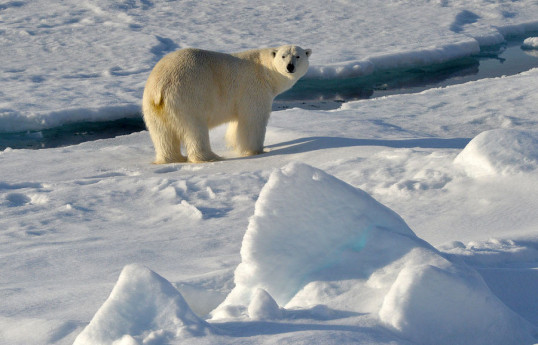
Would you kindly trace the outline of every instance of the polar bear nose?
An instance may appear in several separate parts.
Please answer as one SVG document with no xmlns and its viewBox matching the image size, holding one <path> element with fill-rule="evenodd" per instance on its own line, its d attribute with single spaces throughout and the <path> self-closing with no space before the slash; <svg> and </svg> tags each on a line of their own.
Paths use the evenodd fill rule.
<svg viewBox="0 0 538 345">
<path fill-rule="evenodd" d="M 295 68 L 293 64 L 292 65 L 291 63 L 287 65 L 287 70 L 289 73 L 293 73 Z"/>
</svg>

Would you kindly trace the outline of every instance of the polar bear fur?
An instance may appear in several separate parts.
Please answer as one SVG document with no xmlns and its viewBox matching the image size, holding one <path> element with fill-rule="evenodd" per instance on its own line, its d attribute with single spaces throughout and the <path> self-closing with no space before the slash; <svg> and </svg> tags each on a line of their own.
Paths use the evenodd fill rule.
<svg viewBox="0 0 538 345">
<path fill-rule="evenodd" d="M 279 94 L 289 89 L 306 73 L 311 50 L 290 45 L 280 47 L 259 49 L 229 54 L 189 48 L 176 51 L 165 56 L 156 64 L 147 81 L 143 97 L 143 116 L 156 151 L 155 164 L 179 162 L 203 162 L 219 160 L 219 156 L 212 152 L 209 140 L 209 129 L 224 123 L 230 122 L 225 136 L 228 145 L 244 156 L 262 153 L 265 133 L 271 110 L 273 99 Z M 187 157 L 180 152 L 183 144 Z"/>
</svg>

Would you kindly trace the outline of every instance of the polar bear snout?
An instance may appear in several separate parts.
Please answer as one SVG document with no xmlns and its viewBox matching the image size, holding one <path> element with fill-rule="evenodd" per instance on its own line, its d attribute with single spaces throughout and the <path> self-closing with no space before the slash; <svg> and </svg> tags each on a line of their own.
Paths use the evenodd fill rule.
<svg viewBox="0 0 538 345">
<path fill-rule="evenodd" d="M 292 45 L 287 45 L 272 49 L 273 65 L 274 69 L 291 81 L 295 82 L 304 75 L 307 71 L 309 64 L 308 60 L 312 51 L 311 49 L 302 49 L 301 47 Z"/>
</svg>

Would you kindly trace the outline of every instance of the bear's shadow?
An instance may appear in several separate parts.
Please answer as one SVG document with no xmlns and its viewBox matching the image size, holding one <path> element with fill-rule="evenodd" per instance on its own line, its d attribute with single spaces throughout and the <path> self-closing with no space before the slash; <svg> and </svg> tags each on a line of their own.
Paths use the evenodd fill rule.
<svg viewBox="0 0 538 345">
<path fill-rule="evenodd" d="M 279 155 L 303 153 L 325 149 L 350 147 L 357 146 L 381 146 L 395 148 L 431 148 L 454 149 L 463 149 L 469 142 L 471 138 L 431 138 L 409 139 L 392 140 L 376 139 L 360 139 L 337 137 L 312 136 L 314 137 L 306 137 L 270 145 L 266 146 L 267 151 L 263 155 L 267 156 L 274 155 Z"/>
</svg>

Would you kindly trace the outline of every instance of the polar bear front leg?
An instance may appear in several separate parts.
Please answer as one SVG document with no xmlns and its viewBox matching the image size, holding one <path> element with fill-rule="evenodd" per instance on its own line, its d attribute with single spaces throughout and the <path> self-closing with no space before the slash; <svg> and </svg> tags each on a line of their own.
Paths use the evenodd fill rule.
<svg viewBox="0 0 538 345">
<path fill-rule="evenodd" d="M 232 124 L 228 129 L 227 138 L 229 138 L 234 131 L 235 133 L 235 143 L 233 143 L 233 147 L 243 156 L 249 156 L 263 153 L 264 142 L 267 124 L 269 119 L 270 111 L 266 111 L 262 113 L 260 112 L 251 116 L 244 117 L 239 119 L 236 124 Z"/>
</svg>

